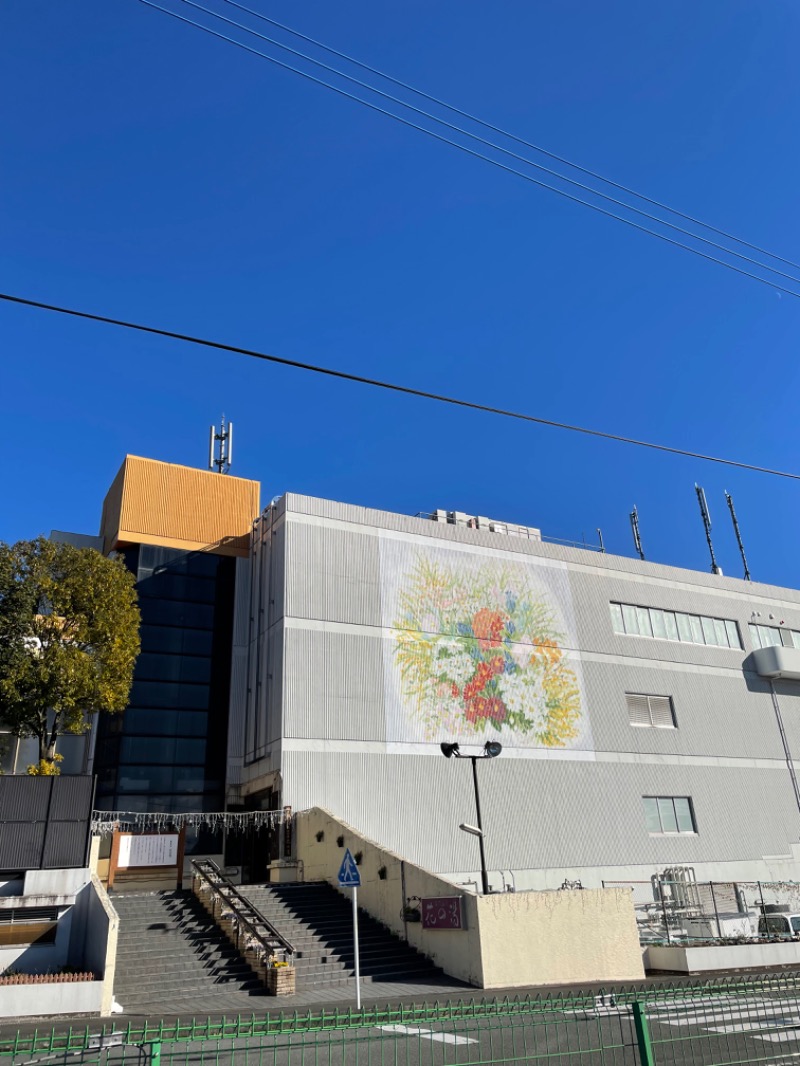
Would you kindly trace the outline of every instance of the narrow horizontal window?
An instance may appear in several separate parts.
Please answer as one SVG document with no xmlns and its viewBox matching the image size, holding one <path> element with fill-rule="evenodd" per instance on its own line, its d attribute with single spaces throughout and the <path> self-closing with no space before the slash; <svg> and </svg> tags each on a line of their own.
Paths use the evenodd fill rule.
<svg viewBox="0 0 800 1066">
<path fill-rule="evenodd" d="M 719 647 L 741 649 L 742 645 L 738 627 L 734 620 L 669 611 L 629 604 L 611 602 L 609 606 L 614 633 Z M 759 632 L 767 627 L 751 625 L 750 629 L 755 647 L 765 646 L 763 635 Z M 781 644 L 780 630 L 777 640 L 772 642 Z"/>
</svg>

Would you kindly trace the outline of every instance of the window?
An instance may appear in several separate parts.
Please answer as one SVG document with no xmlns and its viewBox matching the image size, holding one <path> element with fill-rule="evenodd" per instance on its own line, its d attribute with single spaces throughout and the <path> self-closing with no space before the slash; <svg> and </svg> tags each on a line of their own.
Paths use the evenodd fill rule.
<svg viewBox="0 0 800 1066">
<path fill-rule="evenodd" d="M 615 633 L 719 647 L 741 649 L 742 645 L 736 621 L 619 603 L 610 603 L 612 627 Z M 766 628 L 751 626 L 751 630 Z M 798 646 L 800 646 L 800 633 L 798 633 Z"/>
<path fill-rule="evenodd" d="M 626 693 L 626 698 L 630 724 L 637 727 L 650 727 L 674 729 L 676 725 L 671 697 L 666 696 Z"/>
<path fill-rule="evenodd" d="M 800 631 L 782 628 L 777 626 L 769 626 L 750 623 L 749 628 L 752 641 L 754 648 L 759 649 L 771 646 L 782 646 L 800 648 Z"/>
<path fill-rule="evenodd" d="M 688 833 L 692 834 L 697 833 L 691 799 L 687 797 L 647 797 L 643 797 L 646 825 L 650 834 L 657 835 L 679 834 Z"/>
<path fill-rule="evenodd" d="M 29 765 L 39 763 L 38 739 L 34 737 L 17 738 L 10 733 L 7 726 L 0 722 L 0 774 L 14 775 L 25 774 Z M 60 765 L 60 774 L 64 776 L 84 773 L 88 738 L 86 735 L 76 735 L 63 734 L 58 738 L 57 751 L 64 758 Z"/>
<path fill-rule="evenodd" d="M 749 628 L 752 641 L 755 648 L 759 649 L 771 646 L 781 646 L 782 642 L 780 628 L 754 624 L 750 623 Z"/>
</svg>

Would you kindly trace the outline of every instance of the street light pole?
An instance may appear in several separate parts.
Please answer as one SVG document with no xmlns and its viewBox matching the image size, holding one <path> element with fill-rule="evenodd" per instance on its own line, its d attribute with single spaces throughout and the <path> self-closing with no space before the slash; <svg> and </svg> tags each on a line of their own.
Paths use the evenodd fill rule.
<svg viewBox="0 0 800 1066">
<path fill-rule="evenodd" d="M 477 771 L 477 766 L 478 756 L 471 756 L 473 778 L 477 821 L 477 826 L 480 831 L 478 838 L 479 842 L 482 886 L 483 895 L 489 895 L 489 888 L 481 813 Z"/>
<path fill-rule="evenodd" d="M 486 741 L 482 755 L 467 755 L 461 752 L 458 743 L 441 743 L 440 748 L 445 757 L 467 758 L 471 759 L 477 821 L 477 826 L 473 827 L 461 824 L 460 828 L 474 835 L 478 836 L 480 857 L 482 888 L 483 895 L 488 895 L 490 891 L 487 868 L 480 802 L 477 768 L 478 759 L 494 758 L 502 752 L 502 746 L 499 742 Z"/>
</svg>

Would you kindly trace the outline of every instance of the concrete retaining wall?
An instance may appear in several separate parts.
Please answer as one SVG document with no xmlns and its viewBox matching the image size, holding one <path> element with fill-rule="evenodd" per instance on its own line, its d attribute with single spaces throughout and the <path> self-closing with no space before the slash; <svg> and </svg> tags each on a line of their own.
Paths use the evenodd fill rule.
<svg viewBox="0 0 800 1066">
<path fill-rule="evenodd" d="M 448 974 L 479 987 L 492 988 L 569 983 L 575 981 L 635 980 L 644 976 L 641 951 L 630 892 L 626 889 L 509 893 L 478 896 L 439 876 L 434 875 L 367 838 L 319 807 L 296 815 L 296 852 L 305 880 L 323 880 L 335 885 L 345 848 L 363 853 L 359 869 L 363 883 L 358 893 L 359 905 L 435 962 Z M 429 930 L 402 919 L 404 904 L 414 905 L 414 897 L 436 897 L 461 896 L 464 930 Z"/>
<path fill-rule="evenodd" d="M 737 969 L 751 969 L 800 965 L 800 943 L 788 941 L 784 943 L 752 943 L 736 945 L 682 946 L 659 946 L 651 945 L 648 949 L 648 966 L 651 970 L 699 973 Z"/>
<path fill-rule="evenodd" d="M 55 905 L 56 900 L 70 907 L 58 922 L 55 943 L 21 945 L 0 950 L 0 969 L 11 967 L 25 973 L 48 973 L 69 966 L 77 970 L 95 973 L 97 981 L 5 986 L 0 991 L 0 1017 L 25 1017 L 63 1013 L 106 1015 L 111 1014 L 118 930 L 118 918 L 98 877 L 83 870 L 83 878 L 75 878 L 74 884 L 82 884 L 75 896 L 40 896 L 4 897 L 3 904 L 16 902 L 18 906 Z"/>
<path fill-rule="evenodd" d="M 4 986 L 0 991 L 0 1017 L 11 1018 L 38 1017 L 43 1015 L 72 1014 L 100 1015 L 103 999 L 103 981 L 83 982 Z"/>
</svg>

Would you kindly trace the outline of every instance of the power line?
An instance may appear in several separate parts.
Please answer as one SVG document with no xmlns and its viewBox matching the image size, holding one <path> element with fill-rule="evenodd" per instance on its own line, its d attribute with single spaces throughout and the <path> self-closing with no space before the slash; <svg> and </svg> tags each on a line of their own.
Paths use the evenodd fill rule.
<svg viewBox="0 0 800 1066">
<path fill-rule="evenodd" d="M 447 121 L 347 74 L 302 52 L 220 14 L 194 0 L 179 0 L 184 4 L 222 21 L 351 83 L 388 101 L 503 154 L 517 161 L 530 166 L 565 183 L 692 239 L 800 285 L 800 279 L 777 268 L 750 257 L 636 207 L 558 172 Z M 230 0 L 226 0 L 234 6 L 260 17 L 257 13 Z"/>
<path fill-rule="evenodd" d="M 235 0 L 221 0 L 226 4 L 250 15 L 349 63 L 356 66 L 457 115 L 583 174 L 649 204 L 759 253 L 800 270 L 800 264 L 769 251 L 613 180 L 587 168 L 487 121 L 349 55 L 240 3 Z M 659 218 L 666 226 L 673 224 Z M 343 78 L 348 76 L 337 71 Z"/>
<path fill-rule="evenodd" d="M 276 364 L 312 372 L 338 379 L 384 389 L 389 391 L 444 403 L 455 406 L 613 441 L 759 473 L 800 481 L 800 474 L 707 454 L 571 424 L 466 400 L 305 362 L 178 332 L 0 292 L 0 299 L 9 303 L 26 306 L 159 336 L 235 354 L 239 354 Z"/>
<path fill-rule="evenodd" d="M 653 229 L 557 187 L 407 119 L 247 44 L 149 0 L 138 0 L 143 4 L 268 61 L 396 121 L 549 191 L 705 259 L 788 295 L 800 298 L 800 293 Z M 734 251 L 573 180 L 410 105 L 329 67 L 270 38 L 205 8 L 191 0 L 180 0 L 191 6 L 302 58 L 399 105 L 551 175 L 562 181 L 647 218 L 669 229 L 711 246 L 724 254 L 733 256 L 799 284 L 800 280 L 775 268 Z"/>
</svg>

